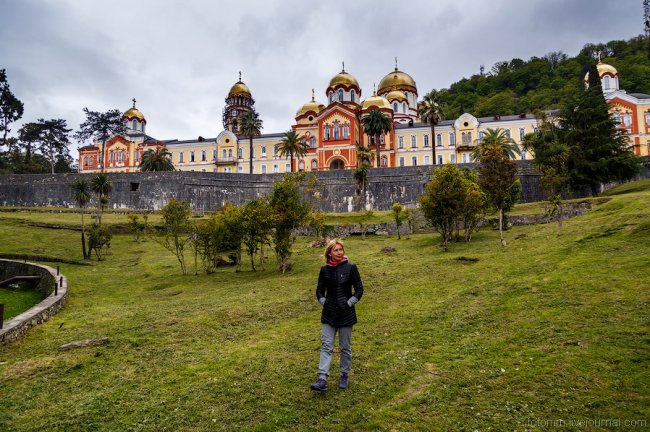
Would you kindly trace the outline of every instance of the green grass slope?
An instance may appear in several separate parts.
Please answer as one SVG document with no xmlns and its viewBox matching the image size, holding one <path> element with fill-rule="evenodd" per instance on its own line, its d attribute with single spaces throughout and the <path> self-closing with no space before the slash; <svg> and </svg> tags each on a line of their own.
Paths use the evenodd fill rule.
<svg viewBox="0 0 650 432">
<path fill-rule="evenodd" d="M 356 309 L 360 320 L 353 333 L 353 365 L 349 390 L 315 394 L 307 386 L 315 379 L 320 345 L 320 306 L 313 295 L 322 251 L 308 248 L 309 238 L 298 238 L 293 272 L 281 276 L 268 263 L 266 271 L 234 273 L 230 267 L 211 275 L 181 276 L 175 258 L 151 241 L 136 243 L 127 235 L 115 236 L 108 258 L 95 267 L 60 265 L 69 278 L 70 298 L 68 305 L 47 323 L 31 330 L 25 338 L 0 349 L 0 430 L 104 430 L 173 431 L 252 430 L 481 430 L 549 430 L 548 421 L 564 420 L 563 430 L 585 430 L 568 422 L 592 419 L 648 420 L 648 368 L 648 312 L 650 276 L 650 182 L 646 180 L 607 193 L 612 199 L 582 216 L 564 222 L 563 236 L 555 238 L 555 225 L 516 227 L 506 234 L 510 246 L 499 247 L 498 232 L 479 230 L 471 243 L 454 243 L 447 254 L 440 251 L 438 235 L 414 235 L 404 240 L 377 236 L 346 239 L 347 253 L 360 269 L 367 291 Z M 80 256 L 79 232 L 25 226 L 7 214 L 0 214 L 0 252 L 39 253 L 70 258 Z M 109 345 L 65 351 L 58 348 L 69 341 L 109 336 Z M 335 356 L 330 383 L 336 388 L 338 360 Z M 380 250 L 389 244 L 398 250 L 390 255 Z M 589 430 L 606 430 L 604 423 Z"/>
</svg>

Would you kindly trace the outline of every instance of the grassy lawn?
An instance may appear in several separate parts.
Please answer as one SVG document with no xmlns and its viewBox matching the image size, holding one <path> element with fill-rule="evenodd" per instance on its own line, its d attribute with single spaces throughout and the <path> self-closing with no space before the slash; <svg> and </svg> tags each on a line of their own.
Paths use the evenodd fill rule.
<svg viewBox="0 0 650 432">
<path fill-rule="evenodd" d="M 0 287 L 0 304 L 4 304 L 4 321 L 7 321 L 25 311 L 41 301 L 42 297 L 41 292 L 31 288 L 31 284 L 27 283 L 18 283 L 11 287 Z"/>
<path fill-rule="evenodd" d="M 480 230 L 470 244 L 455 243 L 443 254 L 437 234 L 413 235 L 408 239 L 379 236 L 346 239 L 346 252 L 359 267 L 367 290 L 356 310 L 360 320 L 353 333 L 353 367 L 348 391 L 336 390 L 338 358 L 332 363 L 331 391 L 321 396 L 309 391 L 309 383 L 315 380 L 320 346 L 320 307 L 313 294 L 323 251 L 309 248 L 310 238 L 299 238 L 294 248 L 295 268 L 285 276 L 277 273 L 270 262 L 265 271 L 236 273 L 230 268 L 220 268 L 214 275 L 181 276 L 175 258 L 153 241 L 135 243 L 129 235 L 115 235 L 109 256 L 95 267 L 60 265 L 69 279 L 70 299 L 66 307 L 45 324 L 32 329 L 25 338 L 0 349 L 0 431 L 95 430 L 189 431 L 226 430 L 433 430 L 502 431 L 551 430 L 543 422 L 562 418 L 565 422 L 590 419 L 650 420 L 648 315 L 650 276 L 650 181 L 629 184 L 608 193 L 612 199 L 584 215 L 564 222 L 563 235 L 556 239 L 554 225 L 515 227 L 505 235 L 510 245 L 500 248 L 496 231 Z M 75 259 L 81 256 L 78 232 L 25 226 L 13 213 L 0 213 L 0 253 L 41 253 Z M 109 345 L 65 351 L 58 347 L 74 340 L 109 337 Z M 398 249 L 394 254 L 380 252 L 388 244 Z M 565 427 L 561 430 L 585 430 L 580 427 Z"/>
</svg>

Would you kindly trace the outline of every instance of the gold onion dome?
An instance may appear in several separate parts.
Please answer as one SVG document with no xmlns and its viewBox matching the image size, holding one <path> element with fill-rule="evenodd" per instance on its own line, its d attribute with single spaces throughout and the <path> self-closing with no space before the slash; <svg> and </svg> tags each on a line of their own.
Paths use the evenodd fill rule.
<svg viewBox="0 0 650 432">
<path fill-rule="evenodd" d="M 330 81 L 328 88 L 333 88 L 339 85 L 342 85 L 347 87 L 351 86 L 355 86 L 360 89 L 358 82 L 355 77 L 346 72 L 343 65 L 342 71 L 333 77 Z"/>
<path fill-rule="evenodd" d="M 417 92 L 416 84 L 412 77 L 406 73 L 399 70 L 396 64 L 394 71 L 388 74 L 381 80 L 377 91 L 381 94 L 396 90 L 404 91 L 405 90 Z"/>
<path fill-rule="evenodd" d="M 401 102 L 406 102 L 407 100 L 406 96 L 405 95 L 402 91 L 396 90 L 394 90 L 390 92 L 384 97 L 390 102 L 396 101 Z"/>
<path fill-rule="evenodd" d="M 133 99 L 133 107 L 128 110 L 123 114 L 123 118 L 130 120 L 135 119 L 139 120 L 140 122 L 144 122 L 146 121 L 144 115 L 137 109 L 135 105 L 136 101 L 137 100 Z"/>
<path fill-rule="evenodd" d="M 601 77 L 605 74 L 609 74 L 613 76 L 617 76 L 618 72 L 616 68 L 599 60 L 597 64 L 597 68 L 599 76 Z M 584 79 L 586 83 L 587 82 L 589 77 L 589 72 L 587 72 Z"/>
<path fill-rule="evenodd" d="M 228 94 L 228 98 L 240 96 L 248 97 L 252 97 L 250 90 L 247 85 L 242 82 L 241 75 L 241 70 L 239 73 L 239 79 L 231 88 Z"/>
<path fill-rule="evenodd" d="M 386 98 L 379 96 L 377 96 L 376 92 L 373 92 L 373 95 L 365 99 L 362 104 L 362 110 L 366 110 L 373 106 L 380 108 L 392 109 L 390 104 Z"/>
<path fill-rule="evenodd" d="M 240 80 L 232 86 L 228 94 L 229 99 L 230 97 L 243 96 L 250 97 L 252 96 L 250 90 L 246 84 L 245 84 Z"/>
<path fill-rule="evenodd" d="M 300 117 L 308 112 L 312 111 L 318 114 L 321 110 L 325 108 L 324 104 L 315 101 L 314 92 L 312 89 L 312 99 L 303 105 L 296 113 L 296 117 Z"/>
</svg>

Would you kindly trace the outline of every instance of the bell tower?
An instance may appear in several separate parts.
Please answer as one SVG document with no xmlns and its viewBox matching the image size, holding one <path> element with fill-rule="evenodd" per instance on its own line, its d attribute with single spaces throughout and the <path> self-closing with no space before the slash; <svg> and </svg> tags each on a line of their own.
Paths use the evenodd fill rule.
<svg viewBox="0 0 650 432">
<path fill-rule="evenodd" d="M 239 79 L 231 88 L 225 101 L 226 104 L 223 111 L 222 119 L 224 128 L 236 134 L 239 134 L 239 125 L 241 116 L 247 111 L 251 111 L 254 107 L 254 100 L 248 87 L 241 79 L 241 72 L 239 72 Z"/>
</svg>

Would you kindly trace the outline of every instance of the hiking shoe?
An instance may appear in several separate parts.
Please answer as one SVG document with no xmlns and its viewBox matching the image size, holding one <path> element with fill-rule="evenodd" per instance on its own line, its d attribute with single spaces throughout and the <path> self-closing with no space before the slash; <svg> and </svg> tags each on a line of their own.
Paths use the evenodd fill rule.
<svg viewBox="0 0 650 432">
<path fill-rule="evenodd" d="M 348 379 L 348 374 L 346 373 L 342 373 L 340 377 L 339 386 L 340 389 L 347 389 L 349 384 Z"/>
<path fill-rule="evenodd" d="M 310 388 L 315 391 L 322 392 L 327 391 L 330 389 L 327 387 L 327 383 L 325 379 L 321 379 L 319 378 L 316 383 L 311 384 Z"/>
</svg>

